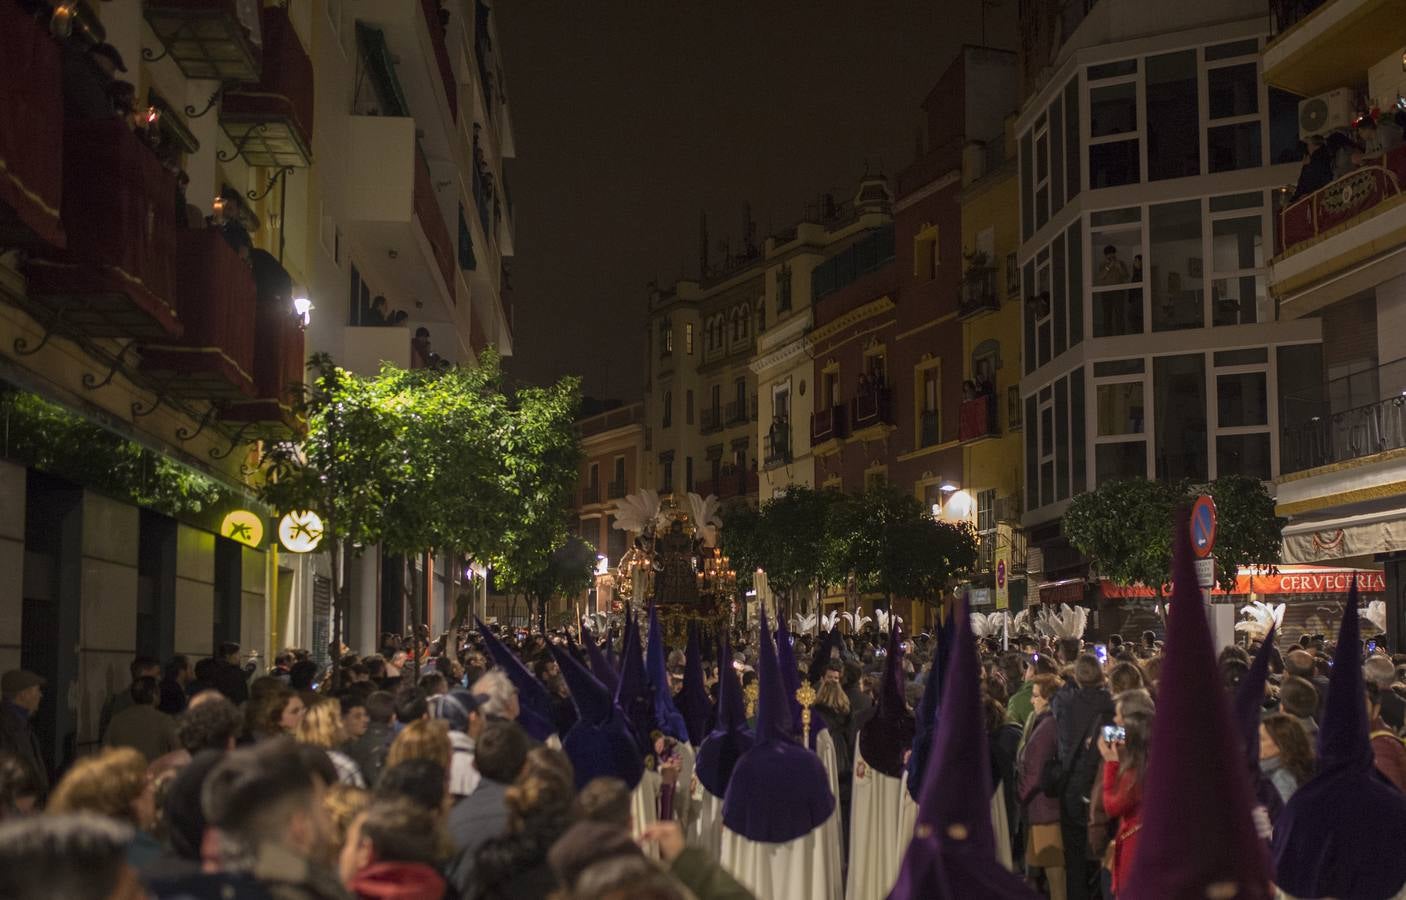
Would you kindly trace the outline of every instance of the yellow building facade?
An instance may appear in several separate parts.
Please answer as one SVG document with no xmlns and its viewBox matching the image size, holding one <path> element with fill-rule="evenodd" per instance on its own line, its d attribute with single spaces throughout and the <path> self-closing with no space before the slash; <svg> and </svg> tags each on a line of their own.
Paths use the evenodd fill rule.
<svg viewBox="0 0 1406 900">
<path fill-rule="evenodd" d="M 1018 606 L 1024 595 L 1024 541 L 1020 526 L 1022 486 L 1022 411 L 1019 395 L 1021 340 L 1021 306 L 1019 277 L 1015 262 L 1019 241 L 1019 200 L 1015 148 L 1008 128 L 1000 145 L 974 143 L 967 146 L 963 161 L 962 238 L 964 275 L 959 316 L 963 337 L 963 396 L 960 433 L 963 450 L 963 476 L 960 490 L 948 501 L 947 508 L 962 507 L 978 533 L 979 559 L 971 590 L 990 593 L 991 607 L 1007 608 L 1013 596 Z"/>
</svg>

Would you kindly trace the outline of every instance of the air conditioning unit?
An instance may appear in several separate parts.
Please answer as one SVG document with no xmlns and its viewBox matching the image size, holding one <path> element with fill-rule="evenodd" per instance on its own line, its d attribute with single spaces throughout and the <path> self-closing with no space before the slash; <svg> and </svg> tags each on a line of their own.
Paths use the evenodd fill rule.
<svg viewBox="0 0 1406 900">
<path fill-rule="evenodd" d="M 1299 133 L 1301 140 L 1313 135 L 1325 135 L 1333 130 L 1349 128 L 1356 114 L 1355 94 L 1351 88 L 1339 88 L 1311 98 L 1300 101 L 1298 109 Z"/>
</svg>

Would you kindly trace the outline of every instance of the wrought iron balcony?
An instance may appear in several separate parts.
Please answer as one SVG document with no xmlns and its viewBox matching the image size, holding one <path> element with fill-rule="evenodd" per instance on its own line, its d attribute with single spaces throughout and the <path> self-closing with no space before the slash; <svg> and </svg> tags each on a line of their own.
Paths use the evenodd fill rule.
<svg viewBox="0 0 1406 900">
<path fill-rule="evenodd" d="M 726 415 L 725 423 L 729 426 L 745 423 L 750 420 L 748 401 L 742 400 L 743 401 L 734 400 L 726 405 L 725 411 Z M 755 409 L 755 396 L 753 399 L 752 408 Z"/>
<path fill-rule="evenodd" d="M 833 439 L 842 439 L 848 435 L 847 420 L 847 407 L 843 404 L 837 404 L 818 410 L 812 414 L 812 444 L 820 444 Z"/>
<path fill-rule="evenodd" d="M 958 319 L 968 319 L 989 312 L 999 311 L 1001 302 L 996 287 L 996 269 L 991 266 L 969 267 L 964 274 L 959 301 Z"/>
<path fill-rule="evenodd" d="M 607 486 L 607 499 L 622 499 L 626 494 L 626 486 L 624 481 L 619 481 L 611 480 Z"/>
<path fill-rule="evenodd" d="M 223 420 L 241 422 L 251 425 L 275 426 L 275 433 L 297 433 L 304 426 L 297 416 L 298 397 L 305 379 L 304 365 L 305 355 L 303 323 L 292 308 L 292 279 L 273 256 L 262 250 L 255 250 L 251 258 L 257 293 L 257 306 L 254 331 L 255 354 L 254 365 L 255 401 L 236 403 L 220 415 Z"/>
<path fill-rule="evenodd" d="M 195 399 L 240 400 L 254 397 L 255 335 L 258 299 L 255 281 L 250 268 L 219 231 L 211 229 L 181 231 L 177 236 L 176 283 L 177 310 L 184 329 L 180 340 L 143 345 L 140 368 L 171 395 Z"/>
<path fill-rule="evenodd" d="M 28 300 L 46 321 L 61 316 L 64 326 L 95 337 L 161 339 L 178 337 L 182 329 L 176 313 L 173 261 L 177 256 L 175 211 L 176 179 L 120 117 L 99 120 L 68 120 L 63 131 L 62 221 L 67 235 L 67 251 L 30 260 L 27 269 L 30 285 Z"/>
<path fill-rule="evenodd" d="M 889 387 L 870 385 L 861 388 L 853 402 L 853 427 L 857 430 L 877 425 L 893 425 L 893 416 L 891 406 L 891 392 Z"/>
<path fill-rule="evenodd" d="M 960 407 L 959 440 L 966 442 L 999 435 L 998 423 L 995 413 L 994 395 L 980 397 L 963 401 Z"/>
<path fill-rule="evenodd" d="M 249 166 L 259 167 L 310 166 L 314 115 L 314 73 L 311 61 L 299 40 L 285 7 L 268 6 L 262 12 L 263 60 L 261 75 L 256 82 L 228 89 L 221 100 L 220 124 L 235 148 L 230 157 L 242 155 Z"/>
<path fill-rule="evenodd" d="M 1371 403 L 1342 411 L 1315 416 L 1306 422 L 1284 428 L 1281 444 L 1281 471 L 1287 473 L 1365 457 L 1385 451 L 1406 447 L 1406 392 Z"/>
<path fill-rule="evenodd" d="M 601 493 L 599 484 L 596 484 L 588 486 L 582 490 L 582 497 L 581 502 L 583 506 L 588 505 L 597 504 L 601 502 Z"/>
<path fill-rule="evenodd" d="M 0 3 L 0 171 L 6 174 L 0 178 L 0 246 L 64 247 L 64 231 L 60 216 L 64 171 L 63 77 L 60 45 L 18 3 Z"/>
<path fill-rule="evenodd" d="M 714 433 L 722 429 L 722 409 L 714 407 L 715 408 L 705 408 L 700 411 L 700 433 L 705 434 Z"/>
<path fill-rule="evenodd" d="M 142 5 L 147 22 L 170 56 L 187 78 L 227 82 L 257 82 L 260 76 L 261 54 L 261 24 L 259 9 L 262 4 L 242 3 L 237 0 L 146 0 Z"/>
<path fill-rule="evenodd" d="M 920 447 L 927 447 L 940 443 L 940 416 L 938 410 L 923 410 L 920 415 Z"/>
<path fill-rule="evenodd" d="M 789 427 L 786 423 L 782 422 L 764 437 L 764 466 L 768 469 L 788 464 L 792 461 L 792 456 Z"/>
</svg>

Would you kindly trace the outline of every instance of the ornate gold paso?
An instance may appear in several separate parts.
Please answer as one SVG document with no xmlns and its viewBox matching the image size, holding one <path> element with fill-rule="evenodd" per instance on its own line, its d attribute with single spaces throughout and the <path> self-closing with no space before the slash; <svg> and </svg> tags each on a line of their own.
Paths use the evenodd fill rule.
<svg viewBox="0 0 1406 900">
<path fill-rule="evenodd" d="M 805 746 L 810 747 L 810 728 L 812 717 L 811 707 L 815 702 L 817 696 L 815 690 L 808 682 L 804 682 L 795 694 L 795 698 L 802 708 L 801 714 L 802 726 L 802 741 Z"/>
<path fill-rule="evenodd" d="M 757 681 L 754 681 L 744 689 L 744 694 L 746 701 L 746 709 L 747 717 L 750 719 L 755 717 L 759 694 L 759 685 Z"/>
</svg>

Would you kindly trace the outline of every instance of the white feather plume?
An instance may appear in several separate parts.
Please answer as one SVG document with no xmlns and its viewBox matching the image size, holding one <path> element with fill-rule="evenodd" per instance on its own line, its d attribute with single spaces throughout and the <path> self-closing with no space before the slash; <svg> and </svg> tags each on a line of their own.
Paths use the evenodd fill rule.
<svg viewBox="0 0 1406 900">
<path fill-rule="evenodd" d="M 874 616 L 878 628 L 881 633 L 888 634 L 895 625 L 901 626 L 903 622 L 903 618 L 884 610 L 875 610 Z"/>
<path fill-rule="evenodd" d="M 704 541 L 705 545 L 712 547 L 716 542 L 717 530 L 722 524 L 718 511 L 720 501 L 715 495 L 710 494 L 705 498 L 696 493 L 691 492 L 687 495 L 689 506 L 689 511 L 698 534 Z"/>
<path fill-rule="evenodd" d="M 1062 603 L 1058 611 L 1046 606 L 1040 610 L 1037 626 L 1043 635 L 1056 639 L 1081 639 L 1087 627 L 1088 609 L 1083 607 L 1072 607 L 1067 603 Z"/>
<path fill-rule="evenodd" d="M 1384 601 L 1376 600 L 1368 603 L 1366 608 L 1359 611 L 1359 616 L 1368 622 L 1380 632 L 1386 632 L 1386 606 Z"/>
<path fill-rule="evenodd" d="M 998 638 L 1002 636 L 1009 614 L 1005 611 L 998 611 L 989 614 L 973 613 L 970 618 L 972 629 L 977 638 Z"/>
<path fill-rule="evenodd" d="M 615 519 L 613 527 L 628 532 L 641 533 L 652 529 L 663 523 L 664 518 L 661 512 L 659 496 L 654 490 L 644 489 L 623 498 L 617 501 L 613 512 Z"/>
<path fill-rule="evenodd" d="M 1246 633 L 1254 640 L 1263 640 L 1271 628 L 1282 626 L 1286 604 L 1270 604 L 1259 601 L 1252 601 L 1241 611 L 1245 619 L 1235 624 L 1235 630 Z"/>
<path fill-rule="evenodd" d="M 807 614 L 796 614 L 792 616 L 790 623 L 794 634 L 804 634 L 814 631 L 819 621 L 819 616 L 815 613 Z"/>
<path fill-rule="evenodd" d="M 820 617 L 820 623 L 823 631 L 828 632 L 835 629 L 840 618 L 840 613 L 836 612 L 831 612 Z"/>
<path fill-rule="evenodd" d="M 1031 608 L 1027 607 L 1016 614 L 1011 621 L 1011 633 L 1022 636 L 1036 636 L 1036 629 L 1032 614 Z"/>
<path fill-rule="evenodd" d="M 864 615 L 862 607 L 858 607 L 854 613 L 847 611 L 840 613 L 841 618 L 848 624 L 852 632 L 857 633 L 866 625 L 873 621 L 871 617 Z"/>
</svg>

